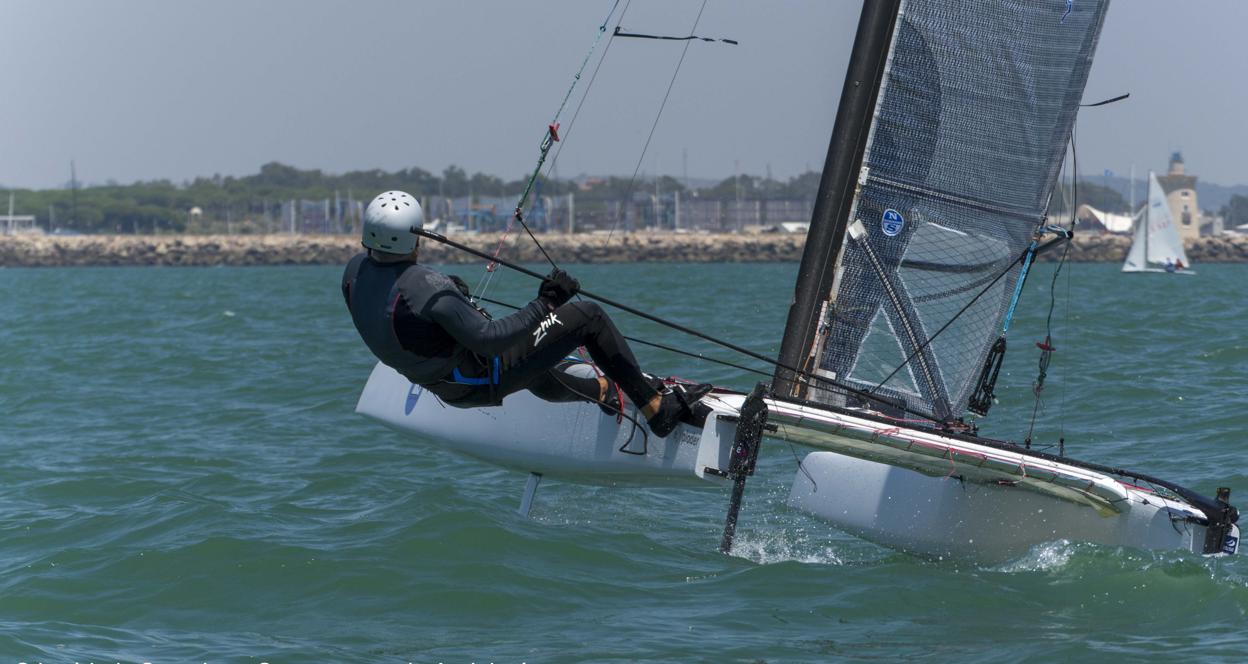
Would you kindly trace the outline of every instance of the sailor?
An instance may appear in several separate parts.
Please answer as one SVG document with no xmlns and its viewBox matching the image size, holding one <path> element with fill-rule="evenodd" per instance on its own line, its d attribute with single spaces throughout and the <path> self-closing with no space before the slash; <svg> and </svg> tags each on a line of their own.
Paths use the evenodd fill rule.
<svg viewBox="0 0 1248 664">
<path fill-rule="evenodd" d="M 711 389 L 709 385 L 668 384 L 642 373 L 630 348 L 606 312 L 593 301 L 569 301 L 579 290 L 579 283 L 557 267 L 542 281 L 535 299 L 513 314 L 494 320 L 470 302 L 466 283 L 417 263 L 419 237 L 413 231 L 423 228 L 423 213 L 418 202 L 406 192 L 388 191 L 376 197 L 365 209 L 361 241 L 366 250 L 350 259 L 343 276 L 342 291 L 355 325 L 366 345 L 379 360 L 438 396 L 446 404 L 458 407 L 497 406 L 505 396 L 525 388 L 546 401 L 564 402 L 580 399 L 596 402 L 611 415 L 624 410 L 618 394 L 622 391 L 643 414 L 653 433 L 664 438 L 682 421 L 700 424 L 708 409 L 697 401 Z M 566 358 L 579 347 L 584 347 L 604 377 L 584 373 L 584 365 Z"/>
</svg>

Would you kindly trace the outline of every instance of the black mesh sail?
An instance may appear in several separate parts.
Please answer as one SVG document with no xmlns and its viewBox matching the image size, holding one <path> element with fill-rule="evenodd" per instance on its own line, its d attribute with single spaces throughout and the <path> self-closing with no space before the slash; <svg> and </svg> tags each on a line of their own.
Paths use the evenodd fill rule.
<svg viewBox="0 0 1248 664">
<path fill-rule="evenodd" d="M 901 3 L 860 173 L 826 313 L 813 349 L 820 374 L 862 391 L 868 391 L 941 421 L 963 415 L 988 351 L 1000 332 L 1021 268 L 1020 259 L 1043 222 L 1089 71 L 1108 0 L 906 0 Z M 843 406 L 845 395 L 817 389 L 810 398 Z"/>
</svg>

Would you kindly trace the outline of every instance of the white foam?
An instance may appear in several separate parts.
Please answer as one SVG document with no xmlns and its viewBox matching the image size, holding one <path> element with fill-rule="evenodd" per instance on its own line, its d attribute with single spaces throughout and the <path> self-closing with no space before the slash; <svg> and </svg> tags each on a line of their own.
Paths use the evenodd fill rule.
<svg viewBox="0 0 1248 664">
<path fill-rule="evenodd" d="M 832 546 L 812 544 L 801 529 L 793 531 L 775 531 L 763 533 L 752 533 L 746 537 L 738 537 L 733 544 L 731 555 L 764 565 L 786 562 L 797 562 L 815 564 L 843 565 L 845 561 Z"/>
<path fill-rule="evenodd" d="M 1027 555 L 1017 560 L 1002 565 L 995 568 L 999 571 L 1006 572 L 1049 572 L 1059 570 L 1065 567 L 1079 548 L 1068 540 L 1059 540 L 1037 545 L 1031 548 Z"/>
</svg>

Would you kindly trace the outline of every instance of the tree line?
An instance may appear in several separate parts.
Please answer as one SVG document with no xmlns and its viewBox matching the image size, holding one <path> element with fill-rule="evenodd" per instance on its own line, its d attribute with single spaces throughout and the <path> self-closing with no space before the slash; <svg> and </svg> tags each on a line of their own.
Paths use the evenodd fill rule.
<svg viewBox="0 0 1248 664">
<path fill-rule="evenodd" d="M 200 225 L 216 225 L 274 215 L 283 202 L 294 200 L 368 200 L 379 191 L 402 189 L 420 197 L 518 197 L 528 179 L 507 180 L 480 172 L 470 174 L 458 166 L 448 166 L 439 175 L 415 166 L 391 172 L 377 169 L 334 174 L 274 162 L 263 165 L 254 175 L 199 177 L 181 184 L 165 180 L 39 190 L 15 190 L 16 212 L 37 215 L 39 227 L 89 233 L 192 232 L 200 229 L 188 213 L 193 207 L 202 211 Z M 617 201 L 656 194 L 705 200 L 814 199 L 821 174 L 809 171 L 783 181 L 746 174 L 729 177 L 709 186 L 691 187 L 674 177 L 645 178 L 609 177 L 573 181 L 539 177 L 534 193 L 550 197 L 575 192 L 577 209 L 589 212 Z M 1127 201 L 1114 189 L 1083 180 L 1078 186 L 1078 203 L 1113 212 L 1126 212 Z M 1248 197 L 1236 194 L 1221 211 L 1228 227 L 1248 223 Z"/>
<path fill-rule="evenodd" d="M 368 200 L 378 192 L 399 188 L 419 197 L 472 198 L 519 196 L 528 179 L 507 180 L 481 172 L 470 174 L 458 166 L 448 166 L 439 176 L 417 166 L 391 172 L 377 169 L 334 174 L 272 162 L 262 166 L 254 175 L 200 177 L 179 184 L 168 180 L 37 190 L 15 190 L 18 214 L 36 214 L 39 227 L 89 233 L 185 232 L 198 230 L 189 210 L 199 208 L 201 224 L 241 223 L 258 216 L 272 216 L 284 202 L 294 200 Z M 693 188 L 670 176 L 634 179 L 622 177 L 591 178 L 580 182 L 539 177 L 534 192 L 547 197 L 575 192 L 578 209 L 588 211 L 609 202 L 657 192 L 717 200 L 813 197 L 817 191 L 819 173 L 807 173 L 782 181 L 748 175 L 730 177 L 709 187 Z"/>
</svg>

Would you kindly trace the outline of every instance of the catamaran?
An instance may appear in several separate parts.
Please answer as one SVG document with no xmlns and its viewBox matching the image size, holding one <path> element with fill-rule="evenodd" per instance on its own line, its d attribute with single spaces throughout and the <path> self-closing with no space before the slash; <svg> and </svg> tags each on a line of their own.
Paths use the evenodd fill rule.
<svg viewBox="0 0 1248 664">
<path fill-rule="evenodd" d="M 636 417 L 607 416 L 595 404 L 549 404 L 524 391 L 508 396 L 499 407 L 451 409 L 382 363 L 373 368 L 356 411 L 423 440 L 529 474 L 520 509 L 527 514 L 543 476 L 577 482 L 660 486 L 676 482 L 732 486 L 721 550 L 730 551 L 747 483 L 765 441 L 779 439 L 810 448 L 793 477 L 788 504 L 854 535 L 916 555 L 996 562 L 1020 557 L 1038 544 L 1058 540 L 1232 555 L 1238 546 L 1237 509 L 1229 504 L 1229 489 L 1219 487 L 1213 499 L 1150 475 L 1076 460 L 979 435 L 968 415 L 987 416 L 1022 286 L 1036 256 L 1069 241 L 1071 233 L 1046 219 L 1108 5 L 1108 1 L 865 0 L 778 359 L 769 357 L 775 375 L 750 390 L 719 388 L 703 400 L 712 410 L 703 426 L 682 425 L 665 438 L 654 437 Z"/>
<path fill-rule="evenodd" d="M 1122 267 L 1122 272 L 1160 272 L 1184 274 L 1196 274 L 1190 268 L 1191 264 L 1186 254 L 1166 198 L 1165 192 L 1155 174 L 1150 171 L 1148 203 L 1137 216 L 1133 241 Z"/>
</svg>

